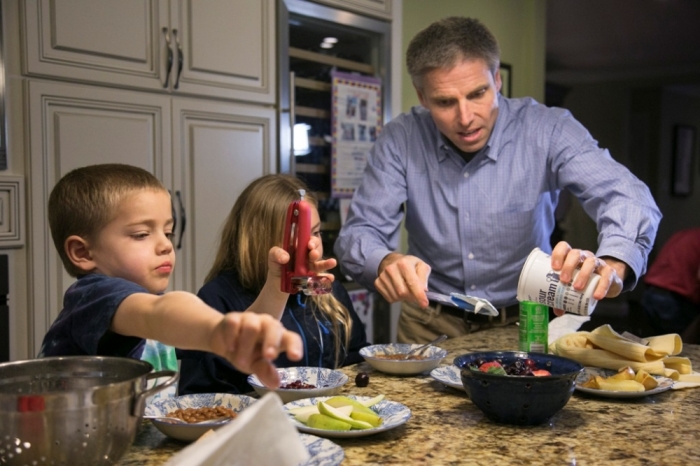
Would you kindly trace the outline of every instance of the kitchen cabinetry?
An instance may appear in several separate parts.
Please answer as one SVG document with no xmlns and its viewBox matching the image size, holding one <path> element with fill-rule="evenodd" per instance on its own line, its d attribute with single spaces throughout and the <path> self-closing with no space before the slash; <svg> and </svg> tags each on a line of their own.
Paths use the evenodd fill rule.
<svg viewBox="0 0 700 466">
<path fill-rule="evenodd" d="M 311 0 L 319 3 L 351 11 L 388 20 L 392 19 L 392 0 Z"/>
<path fill-rule="evenodd" d="M 61 309 L 63 292 L 74 280 L 65 273 L 51 240 L 47 219 L 47 201 L 52 188 L 61 176 L 76 167 L 96 163 L 125 163 L 139 166 L 154 173 L 173 194 L 174 210 L 185 212 L 185 216 L 178 215 L 174 241 L 176 248 L 177 264 L 170 285 L 172 289 L 197 291 L 212 263 L 218 242 L 219 230 L 233 203 L 245 186 L 255 178 L 275 171 L 275 109 L 246 104 L 217 102 L 64 83 L 32 81 L 28 83 L 31 181 L 30 193 L 32 262 L 30 287 L 35 311 L 34 338 L 38 343 Z"/>
<path fill-rule="evenodd" d="M 271 104 L 275 103 L 275 4 L 273 0 L 128 0 L 110 1 L 60 0 L 26 0 L 22 3 L 24 74 L 122 87 L 241 100 Z"/>
</svg>

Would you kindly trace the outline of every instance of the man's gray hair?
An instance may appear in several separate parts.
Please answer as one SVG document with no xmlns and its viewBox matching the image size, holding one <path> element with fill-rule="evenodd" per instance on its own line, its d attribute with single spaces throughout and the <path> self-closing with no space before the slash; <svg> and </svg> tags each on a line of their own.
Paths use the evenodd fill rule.
<svg viewBox="0 0 700 466">
<path fill-rule="evenodd" d="M 407 69 L 414 85 L 417 89 L 422 89 L 422 80 L 425 74 L 435 69 L 450 69 L 463 60 L 483 59 L 494 76 L 500 65 L 500 50 L 495 36 L 477 19 L 461 17 L 449 17 L 436 21 L 421 31 L 413 38 L 408 47 L 406 55 Z"/>
</svg>

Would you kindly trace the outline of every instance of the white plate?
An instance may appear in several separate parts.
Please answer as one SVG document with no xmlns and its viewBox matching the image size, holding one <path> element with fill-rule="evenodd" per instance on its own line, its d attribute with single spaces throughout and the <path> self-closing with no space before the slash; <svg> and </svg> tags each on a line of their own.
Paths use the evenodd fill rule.
<svg viewBox="0 0 700 466">
<path fill-rule="evenodd" d="M 340 465 L 344 458 L 344 450 L 338 445 L 329 440 L 312 435 L 306 434 L 299 434 L 300 438 L 310 454 L 310 460 L 302 465 L 305 466 L 333 466 Z"/>
<path fill-rule="evenodd" d="M 291 413 L 287 413 L 291 420 L 299 431 L 308 433 L 324 437 L 337 438 L 349 438 L 367 436 L 392 429 L 406 423 L 411 416 L 411 410 L 401 403 L 383 400 L 369 408 L 375 411 L 382 419 L 382 425 L 375 428 L 361 430 L 339 431 L 327 430 L 311 428 L 295 419 Z M 314 405 L 321 401 L 325 401 L 333 397 L 318 397 L 293 401 L 284 405 L 286 411 L 296 408 Z M 367 397 L 347 395 L 348 398 L 363 401 L 369 400 L 373 397 Z"/>
<path fill-rule="evenodd" d="M 608 377 L 617 373 L 617 371 L 606 369 L 591 367 L 585 367 L 581 374 L 577 377 L 576 382 L 575 389 L 581 392 L 603 397 L 618 398 L 638 398 L 656 394 L 666 391 L 672 388 L 673 384 L 673 380 L 662 376 L 652 375 L 659 382 L 656 388 L 642 392 L 613 391 L 582 387 L 579 385 L 584 383 L 592 376 L 599 376 Z"/>
<path fill-rule="evenodd" d="M 461 380 L 460 369 L 453 365 L 441 366 L 432 370 L 429 375 L 436 380 L 450 387 L 463 391 L 465 390 Z"/>
</svg>

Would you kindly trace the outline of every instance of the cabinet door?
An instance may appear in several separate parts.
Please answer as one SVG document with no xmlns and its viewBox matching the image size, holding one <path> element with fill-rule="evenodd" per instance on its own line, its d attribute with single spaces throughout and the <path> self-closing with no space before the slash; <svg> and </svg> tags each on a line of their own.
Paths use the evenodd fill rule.
<svg viewBox="0 0 700 466">
<path fill-rule="evenodd" d="M 173 152 L 177 161 L 173 168 L 174 179 L 172 183 L 183 202 L 186 220 L 184 235 L 180 233 L 181 218 L 175 234 L 177 261 L 174 284 L 175 289 L 196 292 L 202 285 L 215 257 L 222 225 L 235 201 L 245 187 L 254 179 L 265 174 L 276 172 L 275 114 L 273 109 L 237 104 L 219 104 L 176 97 L 173 101 Z"/>
<path fill-rule="evenodd" d="M 171 27 L 179 52 L 177 56 L 183 70 L 174 73 L 177 92 L 251 101 L 271 104 L 275 102 L 275 9 L 274 0 L 208 0 L 204 2 L 196 0 L 173 0 L 171 7 Z"/>
<path fill-rule="evenodd" d="M 37 352 L 44 335 L 62 308 L 63 293 L 74 280 L 65 271 L 51 239 L 47 218 L 48 197 L 57 180 L 69 171 L 80 166 L 102 163 L 125 163 L 139 166 L 152 172 L 163 181 L 171 179 L 170 97 L 158 95 L 45 82 L 29 82 L 29 127 L 31 168 L 29 175 L 30 234 L 27 241 L 31 259 L 29 277 L 30 317 L 33 321 L 33 346 Z"/>
<path fill-rule="evenodd" d="M 110 1 L 60 0 L 25 0 L 23 4 L 24 27 L 23 34 L 24 74 L 52 77 L 117 86 L 273 104 L 275 100 L 275 0 L 128 0 Z"/>
<path fill-rule="evenodd" d="M 169 11 L 167 0 L 123 0 L 107 2 L 103 1 L 67 0 L 56 1 L 45 0 L 24 0 L 23 5 L 24 26 L 23 33 L 24 74 L 38 75 L 148 89 L 164 89 L 168 54 L 166 39 L 168 32 Z"/>
</svg>

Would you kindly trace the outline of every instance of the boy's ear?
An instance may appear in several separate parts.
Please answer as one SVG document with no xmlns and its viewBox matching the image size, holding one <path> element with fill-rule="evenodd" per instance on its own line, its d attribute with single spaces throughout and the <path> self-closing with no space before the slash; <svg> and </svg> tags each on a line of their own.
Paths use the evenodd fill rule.
<svg viewBox="0 0 700 466">
<path fill-rule="evenodd" d="M 76 235 L 72 235 L 66 239 L 64 245 L 66 254 L 70 261 L 78 268 L 86 272 L 90 272 L 96 268 L 96 265 L 92 259 L 88 243 L 84 238 Z"/>
</svg>

